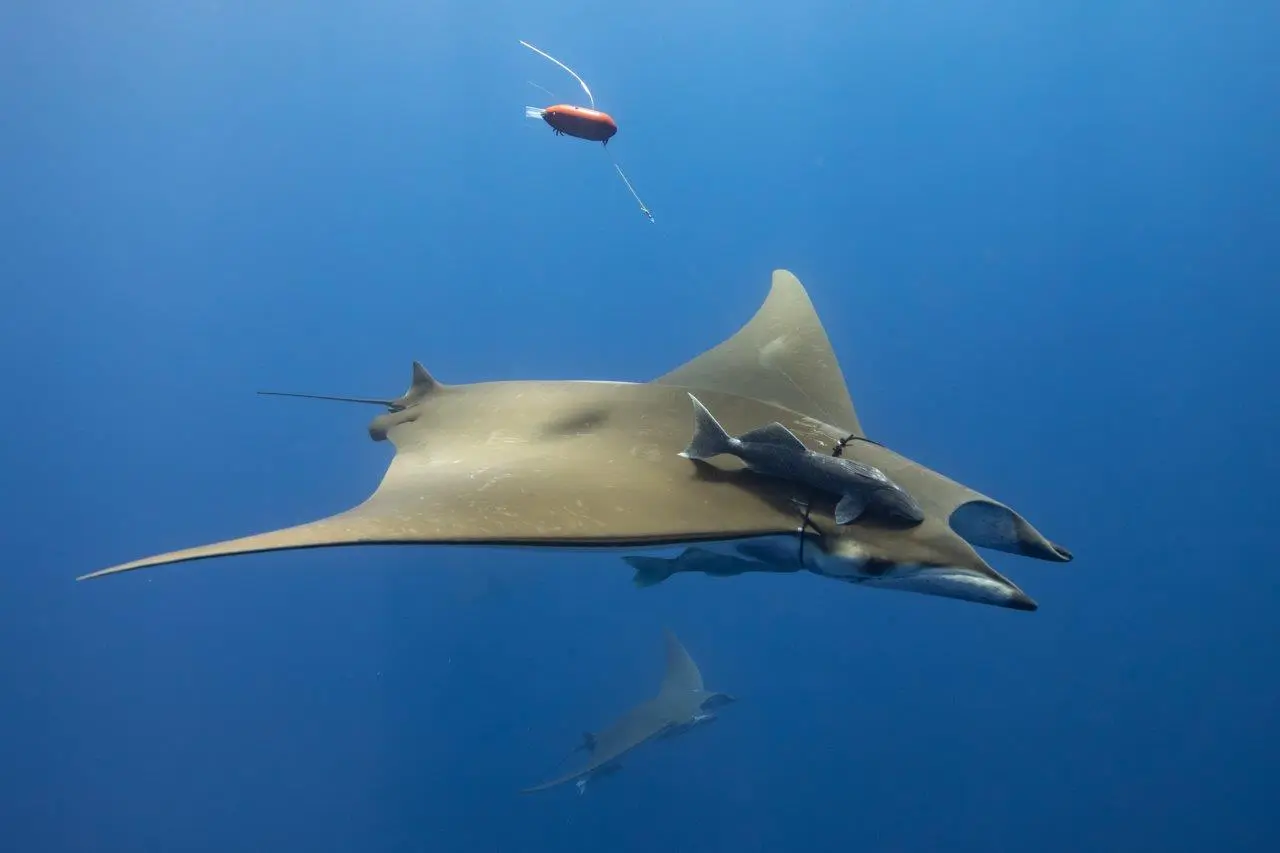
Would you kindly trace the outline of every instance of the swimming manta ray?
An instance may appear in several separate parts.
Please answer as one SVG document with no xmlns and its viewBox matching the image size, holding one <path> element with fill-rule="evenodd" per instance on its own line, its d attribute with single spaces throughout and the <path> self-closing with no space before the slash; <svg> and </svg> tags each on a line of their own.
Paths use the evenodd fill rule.
<svg viewBox="0 0 1280 853">
<path fill-rule="evenodd" d="M 522 791 L 529 794 L 575 780 L 581 795 L 590 779 L 615 773 L 621 768 L 620 757 L 652 739 L 673 737 L 716 719 L 715 710 L 736 701 L 735 696 L 706 690 L 698 667 L 672 631 L 665 629 L 666 665 L 664 678 L 657 694 L 627 712 L 605 729 L 585 735 L 582 747 L 589 754 L 585 764 L 572 771 Z"/>
<path fill-rule="evenodd" d="M 1060 563 L 1073 559 L 1009 507 L 906 458 L 865 436 L 829 341 L 802 284 L 787 271 L 774 272 L 771 291 L 753 318 L 731 338 L 664 376 L 647 382 L 519 380 L 445 385 L 414 361 L 411 386 L 397 399 L 324 397 L 385 406 L 367 428 L 373 441 L 390 440 L 396 451 L 378 488 L 362 503 L 326 518 L 239 538 L 163 553 L 82 575 L 86 579 L 169 563 L 276 550 L 363 544 L 462 544 L 614 549 L 645 557 L 644 551 L 683 546 L 697 550 L 667 560 L 665 572 L 705 570 L 712 574 L 806 571 L 864 586 L 905 590 L 1024 610 L 1037 609 L 1033 600 L 984 561 L 974 545 Z M 878 469 L 916 499 L 925 519 L 906 528 L 870 514 L 841 526 L 832 517 L 837 498 L 796 482 L 755 473 L 730 455 L 703 462 L 682 457 L 695 428 L 689 393 L 695 393 L 732 435 L 779 422 L 813 450 L 847 457 Z"/>
</svg>

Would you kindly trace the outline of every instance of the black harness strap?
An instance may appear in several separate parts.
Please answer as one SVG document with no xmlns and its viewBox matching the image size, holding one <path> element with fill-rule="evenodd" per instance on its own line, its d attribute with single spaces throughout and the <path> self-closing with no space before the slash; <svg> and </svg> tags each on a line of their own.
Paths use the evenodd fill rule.
<svg viewBox="0 0 1280 853">
<path fill-rule="evenodd" d="M 805 503 L 802 524 L 799 533 L 799 563 L 802 568 L 805 540 L 803 534 L 806 529 L 810 529 L 821 536 L 821 532 L 810 519 L 810 515 L 812 507 L 812 502 L 817 491 L 811 488 L 809 496 Z M 845 447 L 857 437 L 852 434 L 838 441 L 832 451 L 832 457 L 841 458 Z"/>
</svg>

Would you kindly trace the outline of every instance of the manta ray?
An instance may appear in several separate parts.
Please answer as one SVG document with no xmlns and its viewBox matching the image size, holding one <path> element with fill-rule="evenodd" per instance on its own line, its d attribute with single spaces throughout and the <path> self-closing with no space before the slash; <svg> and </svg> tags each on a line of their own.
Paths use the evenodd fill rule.
<svg viewBox="0 0 1280 853">
<path fill-rule="evenodd" d="M 666 665 L 664 678 L 657 694 L 628 711 L 608 727 L 598 732 L 585 734 L 582 748 L 589 754 L 586 762 L 573 771 L 521 791 L 528 794 L 575 780 L 581 795 L 590 779 L 618 772 L 621 768 L 620 757 L 652 739 L 672 737 L 690 731 L 697 726 L 717 719 L 716 710 L 737 700 L 728 693 L 706 691 L 699 668 L 672 631 L 665 628 Z"/>
<path fill-rule="evenodd" d="M 1070 552 L 1050 541 L 1013 509 L 892 450 L 864 432 L 830 342 L 804 287 L 794 275 L 778 269 L 764 303 L 736 335 L 652 381 L 508 380 L 449 385 L 439 381 L 415 360 L 409 389 L 394 400 L 261 391 L 384 406 L 367 428 L 373 441 L 389 441 L 396 451 L 377 489 L 361 503 L 328 517 L 247 536 L 154 555 L 81 575 L 80 581 L 170 563 L 277 550 L 376 544 L 441 544 L 613 550 L 644 563 L 647 582 L 687 570 L 716 574 L 808 572 L 860 586 L 910 591 L 1026 611 L 1037 609 L 1035 601 L 981 558 L 974 546 L 1057 562 L 1072 560 Z M 842 526 L 833 518 L 836 498 L 799 482 L 755 473 L 730 454 L 702 461 L 681 456 L 695 430 L 690 394 L 707 406 L 733 435 L 780 423 L 813 452 L 846 457 L 878 470 L 912 496 L 924 519 L 906 526 L 870 513 Z"/>
</svg>

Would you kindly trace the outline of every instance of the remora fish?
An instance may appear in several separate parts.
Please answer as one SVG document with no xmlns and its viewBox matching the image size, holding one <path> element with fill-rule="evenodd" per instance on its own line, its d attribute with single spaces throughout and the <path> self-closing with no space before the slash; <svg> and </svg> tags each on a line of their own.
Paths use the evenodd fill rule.
<svg viewBox="0 0 1280 853">
<path fill-rule="evenodd" d="M 729 454 L 741 459 L 752 471 L 802 484 L 840 496 L 833 513 L 835 523 L 843 525 L 853 522 L 868 508 L 878 511 L 886 517 L 917 524 L 924 520 L 924 512 L 914 498 L 877 468 L 853 459 L 810 451 L 797 436 L 780 423 L 775 422 L 734 437 L 727 432 L 695 395 L 689 393 L 695 409 L 695 430 L 690 445 L 678 455 L 693 460 L 707 460 L 721 454 Z"/>
</svg>

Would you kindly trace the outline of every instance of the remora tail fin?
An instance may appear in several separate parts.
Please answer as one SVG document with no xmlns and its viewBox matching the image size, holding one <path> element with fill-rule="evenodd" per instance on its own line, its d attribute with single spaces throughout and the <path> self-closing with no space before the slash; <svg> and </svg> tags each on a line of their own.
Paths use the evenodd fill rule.
<svg viewBox="0 0 1280 853">
<path fill-rule="evenodd" d="M 678 455 L 695 460 L 705 460 L 720 454 L 734 452 L 735 441 L 716 420 L 696 396 L 690 393 L 689 397 L 695 408 L 695 426 L 693 436 L 688 446 Z"/>
<path fill-rule="evenodd" d="M 636 571 L 632 582 L 638 587 L 644 588 L 656 585 L 670 578 L 674 571 L 676 560 L 635 555 L 629 555 L 622 558 Z"/>
</svg>

